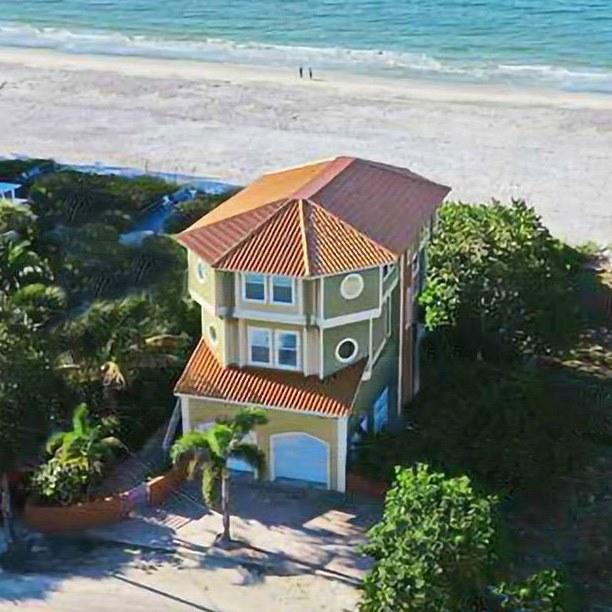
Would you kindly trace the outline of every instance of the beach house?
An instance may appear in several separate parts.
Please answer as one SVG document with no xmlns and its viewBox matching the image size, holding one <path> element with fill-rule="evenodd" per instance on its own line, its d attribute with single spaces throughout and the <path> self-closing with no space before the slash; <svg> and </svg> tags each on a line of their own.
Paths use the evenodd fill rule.
<svg viewBox="0 0 612 612">
<path fill-rule="evenodd" d="M 230 416 L 247 405 L 265 408 L 269 421 L 251 436 L 265 453 L 267 462 L 266 479 L 307 483 L 344 492 L 349 445 L 367 431 L 378 431 L 398 425 L 402 407 L 419 388 L 418 357 L 420 334 L 415 315 L 415 300 L 425 279 L 424 247 L 433 227 L 436 210 L 451 189 L 399 167 L 348 157 L 338 158 L 266 174 L 193 224 L 176 238 L 188 250 L 188 285 L 191 296 L 201 307 L 202 335 L 174 390 L 180 400 L 183 432 L 210 427 L 219 417 Z M 230 467 L 248 471 L 247 465 L 234 460 Z"/>
</svg>

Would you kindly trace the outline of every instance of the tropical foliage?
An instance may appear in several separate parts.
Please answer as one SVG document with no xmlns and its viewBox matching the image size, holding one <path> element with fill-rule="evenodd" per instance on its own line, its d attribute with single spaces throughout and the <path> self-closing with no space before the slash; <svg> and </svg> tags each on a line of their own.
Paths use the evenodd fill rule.
<svg viewBox="0 0 612 612">
<path fill-rule="evenodd" d="M 364 593 L 360 609 L 365 611 L 470 610 L 481 599 L 497 560 L 495 515 L 496 497 L 475 494 L 467 477 L 449 478 L 443 474 L 432 472 L 426 465 L 419 465 L 412 469 L 397 468 L 394 484 L 386 496 L 383 519 L 368 532 L 368 542 L 363 551 L 374 558 L 375 564 L 364 580 Z"/>
<path fill-rule="evenodd" d="M 577 384 L 569 384 L 559 371 L 544 371 L 519 365 L 502 367 L 481 362 L 453 361 L 430 372 L 423 389 L 407 408 L 406 416 L 411 426 L 402 433 L 371 438 L 363 442 L 359 460 L 362 470 L 391 478 L 395 464 L 410 466 L 416 461 L 424 461 L 451 474 L 466 474 L 480 485 L 490 490 L 507 492 L 536 488 L 556 477 L 571 473 L 593 456 L 595 435 L 599 428 L 599 421 L 592 409 L 600 396 L 598 386 L 589 389 Z"/>
<path fill-rule="evenodd" d="M 428 265 L 428 282 L 419 300 L 425 310 L 425 321 L 428 328 L 450 336 L 451 344 L 466 354 L 496 361 L 519 354 L 551 352 L 573 340 L 579 323 L 576 293 L 576 275 L 581 259 L 578 254 L 552 237 L 535 212 L 522 201 L 514 201 L 508 206 L 497 203 L 490 205 L 448 203 L 440 210 L 438 226 L 427 253 Z"/>
<path fill-rule="evenodd" d="M 220 420 L 205 431 L 191 431 L 177 440 L 171 449 L 172 460 L 176 463 L 189 457 L 190 461 L 188 471 L 192 478 L 198 468 L 202 468 L 202 494 L 207 504 L 211 506 L 215 504 L 218 498 L 216 491 L 219 484 L 221 485 L 221 503 L 223 515 L 223 540 L 230 541 L 229 483 L 228 459 L 232 458 L 241 459 L 249 463 L 261 475 L 265 466 L 265 457 L 260 449 L 255 445 L 244 441 L 245 437 L 257 426 L 267 423 L 265 412 L 259 409 L 249 408 L 240 411 L 234 418 Z"/>
<path fill-rule="evenodd" d="M 509 583 L 504 582 L 490 590 L 496 597 L 502 610 L 533 612 L 569 612 L 577 609 L 566 586 L 556 570 L 544 570 L 530 576 L 526 580 Z"/>
<path fill-rule="evenodd" d="M 174 208 L 171 215 L 166 221 L 164 227 L 164 231 L 169 234 L 175 234 L 184 230 L 218 205 L 222 201 L 235 193 L 235 191 L 226 192 L 221 195 L 199 195 L 194 199 L 179 203 Z"/>
<path fill-rule="evenodd" d="M 117 420 L 111 417 L 95 420 L 90 419 L 87 405 L 81 404 L 75 408 L 72 419 L 72 429 L 65 431 L 59 431 L 52 434 L 46 442 L 46 451 L 51 458 L 37 470 L 32 479 L 32 490 L 40 502 L 46 503 L 71 504 L 86 498 L 94 485 L 98 483 L 105 471 L 114 459 L 118 450 L 123 448 L 122 442 L 112 434 L 117 428 Z"/>
</svg>

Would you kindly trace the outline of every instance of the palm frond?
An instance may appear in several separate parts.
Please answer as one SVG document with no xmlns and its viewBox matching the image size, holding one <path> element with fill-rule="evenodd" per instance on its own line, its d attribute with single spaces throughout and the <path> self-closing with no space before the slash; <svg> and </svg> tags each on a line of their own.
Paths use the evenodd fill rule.
<svg viewBox="0 0 612 612">
<path fill-rule="evenodd" d="M 247 408 L 242 410 L 236 415 L 232 421 L 232 426 L 236 432 L 239 438 L 243 437 L 258 425 L 266 424 L 268 421 L 265 411 L 261 409 L 253 408 Z"/>
<path fill-rule="evenodd" d="M 87 419 L 89 411 L 87 406 L 85 403 L 81 403 L 75 408 L 72 419 L 73 427 L 73 431 L 81 435 L 86 431 L 87 427 Z"/>
<path fill-rule="evenodd" d="M 210 451 L 209 441 L 206 432 L 193 431 L 181 436 L 172 446 L 170 450 L 170 457 L 175 464 L 182 458 L 189 454 L 204 453 L 209 453 Z"/>
<path fill-rule="evenodd" d="M 246 443 L 240 443 L 232 448 L 229 456 L 246 461 L 249 465 L 258 471 L 258 475 L 262 476 L 266 466 L 265 453 L 254 444 Z"/>
<path fill-rule="evenodd" d="M 224 423 L 217 423 L 205 432 L 208 442 L 212 454 L 220 458 L 224 458 L 227 457 L 232 441 L 234 438 L 234 432 L 231 426 Z"/>
<path fill-rule="evenodd" d="M 59 431 L 61 432 L 56 432 L 52 434 L 49 438 L 46 443 L 45 449 L 47 453 L 51 455 L 55 453 L 62 445 L 63 440 L 67 432 L 63 432 Z"/>
</svg>

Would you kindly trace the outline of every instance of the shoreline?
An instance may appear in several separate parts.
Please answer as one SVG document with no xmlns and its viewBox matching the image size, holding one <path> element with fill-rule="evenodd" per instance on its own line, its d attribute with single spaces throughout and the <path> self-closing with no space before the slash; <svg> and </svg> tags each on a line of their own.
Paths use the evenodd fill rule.
<svg viewBox="0 0 612 612">
<path fill-rule="evenodd" d="M 458 81 L 419 79 L 373 75 L 332 70 L 316 70 L 314 80 L 297 78 L 297 68 L 286 68 L 249 64 L 108 54 L 70 53 L 48 49 L 9 47 L 0 47 L 0 63 L 39 68 L 71 70 L 90 70 L 119 73 L 125 75 L 159 78 L 178 78 L 192 80 L 213 80 L 248 83 L 273 83 L 294 86 L 305 86 L 321 88 L 340 88 L 348 92 L 356 92 L 427 101 L 440 101 L 469 104 L 483 103 L 516 106 L 548 106 L 566 108 L 612 109 L 612 95 L 594 92 L 573 92 L 514 84 L 478 84 Z"/>
<path fill-rule="evenodd" d="M 246 184 L 264 172 L 340 155 L 363 157 L 409 168 L 453 188 L 449 199 L 477 202 L 523 198 L 533 205 L 554 234 L 572 243 L 592 241 L 612 243 L 612 207 L 608 206 L 612 183 L 612 96 L 538 91 L 508 87 L 463 86 L 329 72 L 315 73 L 315 80 L 300 80 L 296 71 L 251 66 L 116 56 L 89 56 L 46 51 L 0 48 L 0 123 L 0 156 L 22 155 L 53 158 L 71 164 L 121 166 L 169 173 L 204 176 L 235 184 Z"/>
</svg>

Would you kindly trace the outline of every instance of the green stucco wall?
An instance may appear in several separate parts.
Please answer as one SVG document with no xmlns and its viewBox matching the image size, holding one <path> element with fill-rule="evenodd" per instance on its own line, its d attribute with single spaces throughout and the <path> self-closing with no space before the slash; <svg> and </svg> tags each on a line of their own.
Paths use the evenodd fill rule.
<svg viewBox="0 0 612 612">
<path fill-rule="evenodd" d="M 379 307 L 380 291 L 380 268 L 373 268 L 359 272 L 364 280 L 364 287 L 360 296 L 354 299 L 345 299 L 342 295 L 340 289 L 343 279 L 348 275 L 346 274 L 323 278 L 324 287 L 323 304 L 324 311 L 323 315 L 326 319 L 353 314 L 362 311 L 373 309 Z"/>
<path fill-rule="evenodd" d="M 369 320 L 349 324 L 321 330 L 323 335 L 323 361 L 324 377 L 346 367 L 351 364 L 344 363 L 337 360 L 335 353 L 338 343 L 346 338 L 352 338 L 358 343 L 358 353 L 354 361 L 358 361 L 363 358 L 367 357 L 369 349 L 369 328 L 370 324 Z"/>
</svg>

